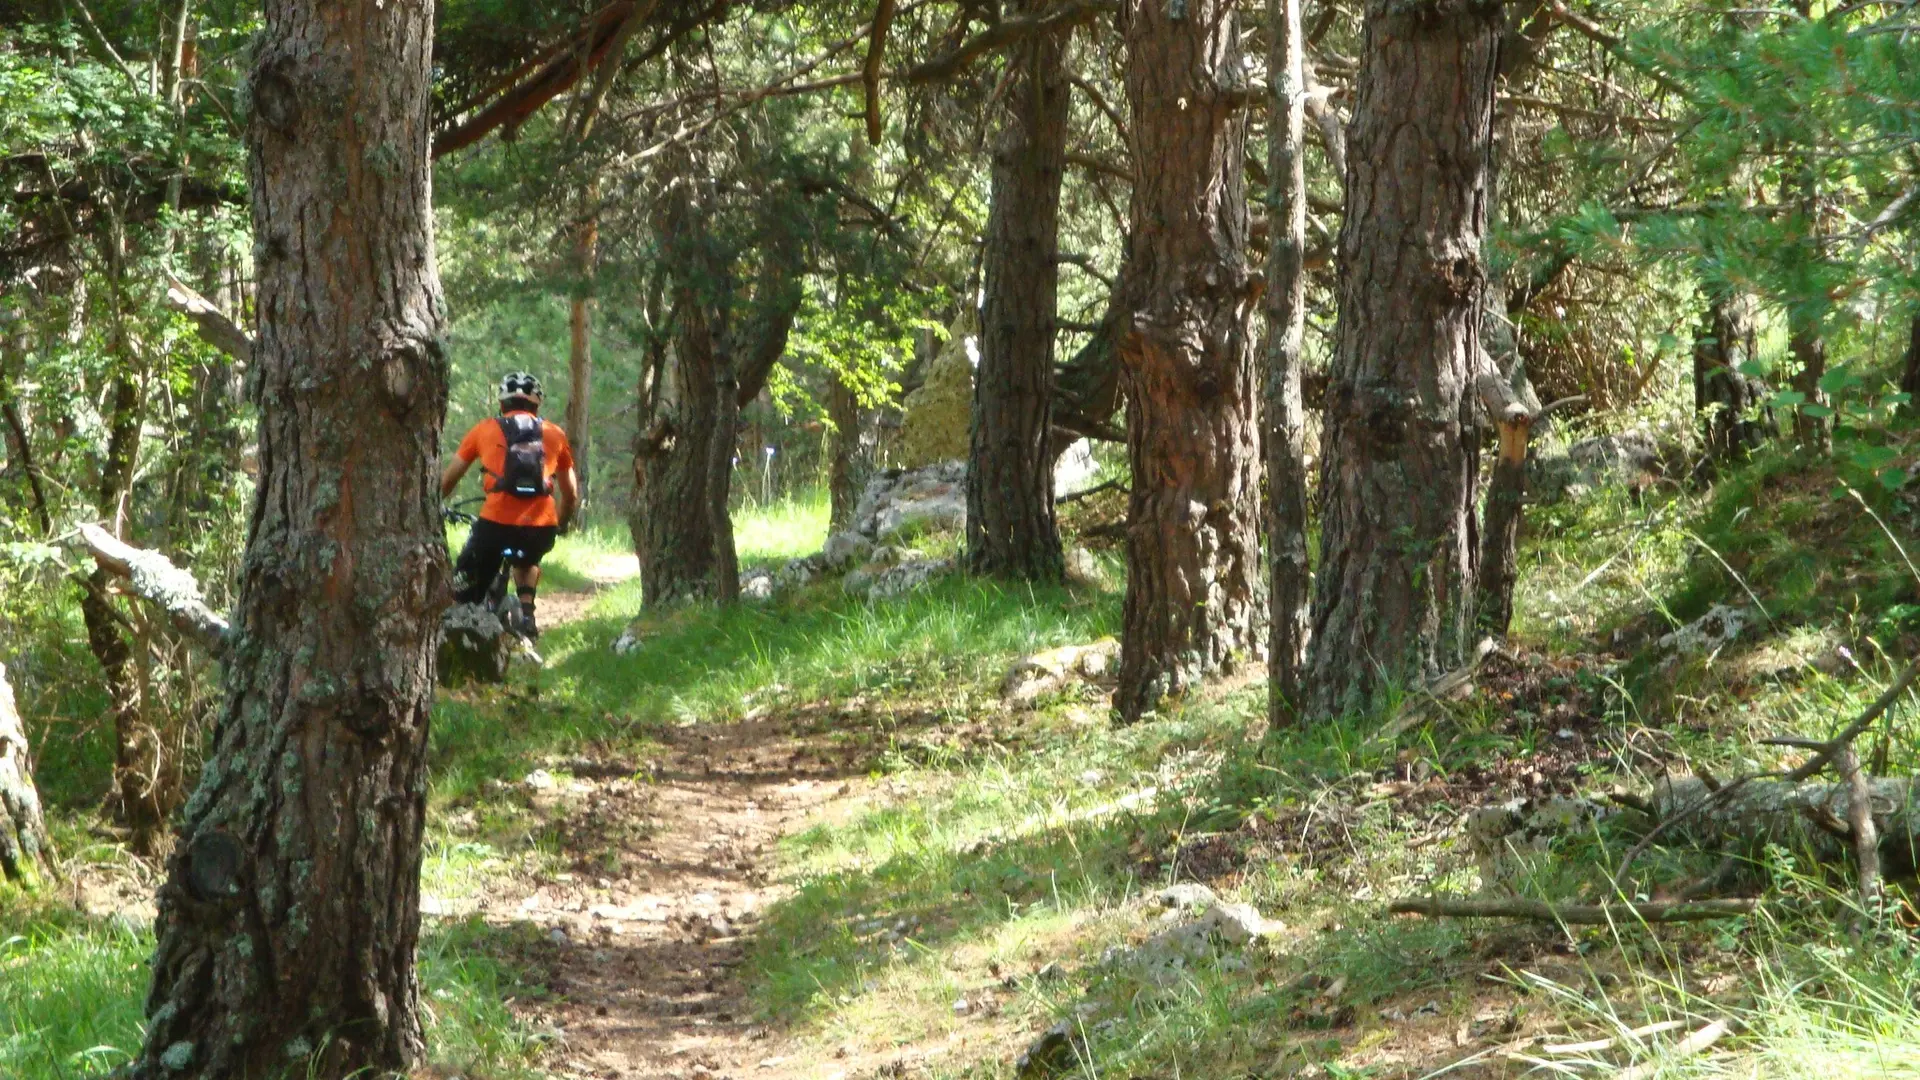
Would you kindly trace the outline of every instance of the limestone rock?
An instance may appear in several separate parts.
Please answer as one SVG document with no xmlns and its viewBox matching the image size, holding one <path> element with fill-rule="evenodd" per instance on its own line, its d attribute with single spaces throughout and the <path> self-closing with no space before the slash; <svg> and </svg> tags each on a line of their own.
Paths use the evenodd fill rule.
<svg viewBox="0 0 1920 1080">
<path fill-rule="evenodd" d="M 830 569 L 821 553 L 788 561 L 774 577 L 774 584 L 777 590 L 785 591 L 808 584 Z"/>
<path fill-rule="evenodd" d="M 765 570 L 753 570 L 743 576 L 740 582 L 739 591 L 741 599 L 749 601 L 762 602 L 771 600 L 775 593 L 775 580 L 773 574 Z"/>
<path fill-rule="evenodd" d="M 955 458 L 964 458 L 968 452 L 971 419 L 973 372 L 979 356 L 976 316 L 971 304 L 963 304 L 944 343 L 925 369 L 922 385 L 905 397 L 897 454 L 904 467 L 915 468 Z"/>
<path fill-rule="evenodd" d="M 1187 968 L 1195 961 L 1219 955 L 1222 949 L 1237 950 L 1284 931 L 1285 923 L 1266 919 L 1252 905 L 1227 903 L 1214 899 L 1200 917 L 1160 932 L 1135 948 L 1110 948 L 1101 960 L 1106 967 L 1128 971 L 1156 986 L 1172 986 L 1184 980 Z"/>
<path fill-rule="evenodd" d="M 1031 708 L 1037 701 L 1075 681 L 1097 681 L 1104 678 L 1118 663 L 1120 645 L 1114 638 L 1105 638 L 1089 644 L 1065 646 L 1030 655 L 1015 663 L 1003 680 L 1001 693 L 1004 700 L 1017 708 Z"/>
<path fill-rule="evenodd" d="M 493 682 L 503 681 L 524 644 L 517 636 L 509 632 L 494 613 L 481 604 L 455 604 L 443 614 L 439 636 L 439 669 L 441 681 L 448 684 L 470 679 Z"/>
<path fill-rule="evenodd" d="M 1483 887 L 1489 887 L 1529 871 L 1548 855 L 1556 839 L 1590 833 L 1596 824 L 1615 815 L 1619 810 L 1607 804 L 1581 797 L 1554 795 L 1542 797 L 1520 797 L 1470 811 L 1463 822 L 1468 844 L 1480 866 Z"/>
<path fill-rule="evenodd" d="M 820 555 L 827 569 L 840 570 L 860 563 L 872 553 L 874 546 L 871 540 L 855 531 L 842 531 L 829 536 Z"/>
<path fill-rule="evenodd" d="M 933 581 L 952 572 L 955 568 L 954 560 L 949 558 L 937 559 L 920 558 L 903 562 L 878 574 L 867 591 L 869 599 L 881 599 L 901 596 L 925 587 Z"/>
<path fill-rule="evenodd" d="M 1082 585 L 1093 586 L 1104 584 L 1105 572 L 1097 557 L 1084 547 L 1075 546 L 1067 550 L 1064 557 L 1066 578 L 1071 582 Z"/>
<path fill-rule="evenodd" d="M 1581 440 L 1560 453 L 1537 454 L 1528 461 L 1528 497 L 1535 502 L 1548 503 L 1580 498 L 1600 487 L 1643 485 L 1662 471 L 1660 449 L 1653 436 L 1644 430 L 1632 430 Z"/>
<path fill-rule="evenodd" d="M 1659 638 L 1655 644 L 1655 651 L 1668 662 L 1687 657 L 1715 652 L 1738 640 L 1753 623 L 1756 613 L 1746 608 L 1715 604 L 1708 612 L 1692 622 Z"/>
<path fill-rule="evenodd" d="M 853 530 L 879 543 L 916 532 L 961 531 L 966 525 L 966 464 L 960 460 L 952 460 L 911 470 L 889 469 L 874 473 L 855 507 Z"/>
<path fill-rule="evenodd" d="M 1090 440 L 1083 438 L 1071 444 L 1055 462 L 1053 482 L 1055 498 L 1092 487 L 1100 468 L 1094 457 Z"/>
</svg>

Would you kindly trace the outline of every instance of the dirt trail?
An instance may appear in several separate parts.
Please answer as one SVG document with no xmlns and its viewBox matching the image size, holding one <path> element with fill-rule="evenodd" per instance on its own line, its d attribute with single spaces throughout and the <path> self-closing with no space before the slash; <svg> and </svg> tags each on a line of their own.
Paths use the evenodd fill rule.
<svg viewBox="0 0 1920 1080">
<path fill-rule="evenodd" d="M 605 1078 L 781 1078 L 808 1075 L 789 1040 L 756 1024 L 741 971 L 748 936 L 782 889 L 768 881 L 777 842 L 864 791 L 865 773 L 779 719 L 684 727 L 666 732 L 667 753 L 642 769 L 633 763 L 585 760 L 566 764 L 571 780 L 537 781 L 529 798 L 557 824 L 570 870 L 542 883 L 520 882 L 483 900 L 477 912 L 496 926 L 534 925 L 541 940 L 532 959 L 547 972 L 551 997 L 522 1006 L 523 1014 L 563 1035 L 547 1066 L 560 1075 Z M 584 612 L 591 594 L 559 594 L 552 610 Z"/>
</svg>

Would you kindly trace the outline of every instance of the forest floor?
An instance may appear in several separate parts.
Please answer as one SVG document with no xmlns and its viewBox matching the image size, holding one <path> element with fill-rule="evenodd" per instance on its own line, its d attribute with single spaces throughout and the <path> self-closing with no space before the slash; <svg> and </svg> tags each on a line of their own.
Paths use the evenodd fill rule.
<svg viewBox="0 0 1920 1080">
<path fill-rule="evenodd" d="M 1859 940 L 1844 899 L 1848 875 L 1769 851 L 1732 887 L 1768 898 L 1764 914 L 1709 924 L 1581 926 L 1385 916 L 1388 899 L 1491 891 L 1563 902 L 1618 898 L 1612 869 L 1635 837 L 1612 820 L 1554 839 L 1548 857 L 1502 872 L 1477 859 L 1461 825 L 1472 809 L 1516 798 L 1642 790 L 1663 772 L 1707 768 L 1726 776 L 1775 759 L 1758 736 L 1827 731 L 1859 710 L 1913 645 L 1913 580 L 1872 519 L 1792 468 L 1762 464 L 1708 493 L 1641 502 L 1621 493 L 1535 511 L 1514 641 L 1479 672 L 1470 691 L 1388 740 L 1374 716 L 1267 733 L 1259 681 L 1232 678 L 1131 728 L 1111 725 L 1099 681 L 1069 683 L 1018 709 L 1002 699 L 1002 680 L 1021 656 L 1110 636 L 1118 622 L 1117 555 L 1106 550 L 1107 583 L 1032 590 L 957 578 L 896 600 L 866 602 L 824 582 L 767 603 L 644 614 L 618 533 L 576 535 L 556 550 L 542 600 L 544 666 L 498 686 L 446 690 L 435 714 L 421 957 L 434 1076 L 467 1080 L 766 1080 L 1073 1076 L 1117 1080 L 1576 1076 L 1861 1078 L 1920 1074 L 1920 949 L 1904 931 Z M 80 902 L 0 909 L 0 1075 L 32 1080 L 101 1076 L 138 1040 L 154 870 L 99 838 L 95 789 L 76 782 L 65 719 L 43 725 L 54 826 Z M 1657 635 L 1743 593 L 1729 567 L 1769 606 L 1770 631 L 1680 662 L 1650 660 Z M 773 564 L 818 547 L 824 507 L 787 507 L 740 520 L 743 561 Z M 1700 877 L 1719 856 L 1657 845 L 1640 862 L 1653 892 Z M 1179 944 L 1210 896 L 1252 915 L 1257 941 L 1219 932 Z M 1891 770 L 1915 768 L 1910 711 L 1896 711 Z M 1732 1031 L 1702 1054 L 1684 1040 L 1718 1023 Z M 1887 504 L 1881 515 L 1909 530 L 1920 505 Z M 1048 1047 L 1046 1068 L 1015 1066 L 1031 1046 Z"/>
</svg>

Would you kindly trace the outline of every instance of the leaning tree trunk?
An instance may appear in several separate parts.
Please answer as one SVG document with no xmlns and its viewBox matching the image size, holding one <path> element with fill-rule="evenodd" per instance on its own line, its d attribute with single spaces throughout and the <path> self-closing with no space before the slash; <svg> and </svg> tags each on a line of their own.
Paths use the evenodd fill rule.
<svg viewBox="0 0 1920 1080">
<path fill-rule="evenodd" d="M 54 872 L 51 844 L 48 840 L 31 771 L 29 746 L 4 664 L 0 664 L 0 885 L 11 885 L 32 893 Z"/>
<path fill-rule="evenodd" d="M 592 366 L 591 353 L 591 309 L 596 263 L 598 221 L 595 212 L 590 209 L 575 226 L 573 233 L 574 280 L 570 302 L 569 396 L 565 412 L 565 425 L 578 476 L 581 504 L 587 500 L 590 482 L 591 435 L 590 431 Z M 589 185 L 585 201 L 590 204 L 597 201 L 597 185 Z"/>
<path fill-rule="evenodd" d="M 1268 656 L 1270 730 L 1279 730 L 1298 719 L 1307 639 L 1307 603 L 1311 583 L 1307 538 L 1307 489 L 1305 451 L 1305 416 L 1301 384 L 1305 310 L 1304 267 L 1306 212 L 1303 147 L 1306 94 L 1300 0 L 1267 0 L 1270 43 L 1269 212 L 1265 417 L 1270 527 L 1269 607 L 1272 630 Z"/>
<path fill-rule="evenodd" d="M 1131 197 L 1131 230 L 1121 284 L 1126 304 L 1119 347 L 1128 404 L 1128 448 L 1133 479 L 1128 522 L 1128 583 L 1123 610 L 1122 658 L 1114 705 L 1119 720 L 1132 722 L 1160 701 L 1265 649 L 1267 597 L 1261 583 L 1259 401 L 1249 320 L 1259 283 L 1246 264 L 1248 225 L 1243 176 L 1247 100 L 1236 15 L 1226 0 L 1192 0 L 1176 6 L 1153 0 L 1129 0 L 1127 8 L 1127 88 L 1133 119 L 1133 158 L 1144 165 Z"/>
<path fill-rule="evenodd" d="M 1322 551 L 1313 604 L 1308 702 L 1317 716 L 1374 709 L 1391 686 L 1423 683 L 1458 665 L 1470 646 L 1476 555 L 1474 506 L 1478 434 L 1472 423 L 1471 381 L 1480 363 L 1482 298 L 1486 283 L 1480 248 L 1489 208 L 1494 92 L 1502 7 L 1486 0 L 1367 0 L 1364 48 L 1349 139 L 1346 217 L 1339 244 L 1339 328 L 1326 400 L 1322 476 Z"/>
<path fill-rule="evenodd" d="M 967 560 L 971 572 L 1053 582 L 1064 577 L 1063 553 L 1054 511 L 1050 438 L 1057 281 L 1058 212 L 1066 148 L 1069 88 L 1064 67 L 1065 33 L 1031 35 L 1008 55 L 1013 82 L 992 164 L 992 196 L 983 261 L 985 289 L 978 369 L 974 381 L 967 489 Z M 1021 0 L 1012 14 L 1030 14 L 1046 6 L 1046 0 Z"/>
<path fill-rule="evenodd" d="M 435 269 L 428 160 L 432 5 L 425 0 L 269 0 L 253 50 L 249 171 L 257 261 L 259 331 L 253 376 L 260 413 L 260 475 L 240 581 L 224 707 L 198 789 L 188 803 L 162 888 L 146 1041 L 132 1074 L 140 1080 L 236 1080 L 241 1077 L 382 1075 L 410 1070 L 424 1052 L 415 955 L 436 626 L 450 588 L 435 469 L 447 390 L 444 308 Z"/>
</svg>

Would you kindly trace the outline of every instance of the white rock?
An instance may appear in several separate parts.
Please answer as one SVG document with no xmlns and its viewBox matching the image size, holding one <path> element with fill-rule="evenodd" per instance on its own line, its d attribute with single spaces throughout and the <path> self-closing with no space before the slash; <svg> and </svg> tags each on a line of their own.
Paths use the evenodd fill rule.
<svg viewBox="0 0 1920 1080">
<path fill-rule="evenodd" d="M 548 791 L 556 787 L 556 780 L 546 769 L 537 769 L 526 776 L 523 781 L 524 786 L 531 790 L 538 791 Z"/>
<path fill-rule="evenodd" d="M 1094 458 L 1090 441 L 1082 438 L 1073 443 L 1061 454 L 1054 467 L 1053 485 L 1056 498 L 1091 486 L 1098 472 L 1098 465 Z"/>
<path fill-rule="evenodd" d="M 612 644 L 612 650 L 616 655 L 625 656 L 637 651 L 641 645 L 641 640 L 635 633 L 633 629 L 629 628 L 620 635 Z"/>
<path fill-rule="evenodd" d="M 1692 622 L 1658 639 L 1655 648 L 1670 660 L 1717 651 L 1739 639 L 1754 621 L 1754 613 L 1746 608 L 1715 604 L 1708 612 Z"/>
<path fill-rule="evenodd" d="M 1151 897 L 1157 906 L 1176 909 L 1195 908 L 1218 903 L 1218 896 L 1209 886 L 1197 883 L 1180 883 L 1161 889 Z"/>
<path fill-rule="evenodd" d="M 775 585 L 773 576 L 761 570 L 743 579 L 740 585 L 740 597 L 745 600 L 765 602 L 772 599 L 775 593 Z"/>
<path fill-rule="evenodd" d="M 1087 548 L 1075 546 L 1067 550 L 1064 556 L 1065 572 L 1069 581 L 1086 585 L 1098 585 L 1104 582 L 1103 570 L 1097 558 Z"/>
</svg>

